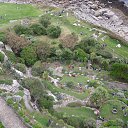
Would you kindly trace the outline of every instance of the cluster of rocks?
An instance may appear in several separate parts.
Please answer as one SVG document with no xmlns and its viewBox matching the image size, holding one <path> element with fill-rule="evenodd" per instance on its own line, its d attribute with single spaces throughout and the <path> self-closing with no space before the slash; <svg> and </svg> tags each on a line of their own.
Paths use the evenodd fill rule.
<svg viewBox="0 0 128 128">
<path fill-rule="evenodd" d="M 76 16 L 80 19 L 84 20 L 95 25 L 97 25 L 106 29 L 107 29 L 112 32 L 121 37 L 126 41 L 128 41 L 128 25 L 124 23 L 124 21 L 121 16 L 118 15 L 118 12 L 113 11 L 113 9 L 111 8 L 106 8 L 106 5 L 102 3 L 101 3 L 97 0 L 93 1 L 95 0 L 63 0 L 59 1 L 61 0 L 52 1 L 54 0 L 49 0 L 49 3 L 51 3 L 58 7 L 60 6 L 65 8 L 74 12 L 75 16 Z"/>
</svg>

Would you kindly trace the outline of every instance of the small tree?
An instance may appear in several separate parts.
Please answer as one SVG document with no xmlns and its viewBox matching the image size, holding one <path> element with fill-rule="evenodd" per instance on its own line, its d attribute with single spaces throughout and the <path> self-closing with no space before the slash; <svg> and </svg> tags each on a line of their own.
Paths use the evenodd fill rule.
<svg viewBox="0 0 128 128">
<path fill-rule="evenodd" d="M 33 47 L 29 46 L 25 48 L 21 51 L 21 53 L 20 54 L 23 59 L 24 59 L 27 66 L 30 66 L 34 64 L 37 60 L 37 56 L 36 51 Z"/>
<path fill-rule="evenodd" d="M 32 24 L 30 28 L 32 29 L 34 35 L 39 35 L 37 36 L 42 35 L 46 35 L 46 30 L 42 25 L 38 24 L 33 24 L 33 26 Z"/>
<path fill-rule="evenodd" d="M 96 106 L 94 107 L 99 107 L 106 101 L 108 97 L 108 93 L 106 89 L 103 87 L 100 86 L 96 88 L 95 92 L 91 95 L 90 99 L 91 105 Z"/>
<path fill-rule="evenodd" d="M 58 26 L 56 26 L 52 25 L 48 27 L 47 32 L 48 36 L 54 38 L 58 38 L 60 36 L 61 32 L 61 28 Z"/>
<path fill-rule="evenodd" d="M 16 25 L 15 27 L 14 25 L 14 30 L 17 35 L 26 34 L 27 35 L 31 35 L 32 34 L 32 30 L 28 27 L 21 25 Z"/>
<path fill-rule="evenodd" d="M 48 16 L 44 15 L 42 17 L 41 15 L 40 22 L 42 25 L 43 26 L 46 28 L 51 24 L 50 19 Z"/>
</svg>

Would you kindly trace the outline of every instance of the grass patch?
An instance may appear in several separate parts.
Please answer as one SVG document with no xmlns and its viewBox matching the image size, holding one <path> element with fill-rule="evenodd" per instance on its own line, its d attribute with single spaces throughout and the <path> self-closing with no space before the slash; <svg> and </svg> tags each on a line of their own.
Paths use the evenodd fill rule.
<svg viewBox="0 0 128 128">
<path fill-rule="evenodd" d="M 16 20 L 25 18 L 30 17 L 35 17 L 39 15 L 41 11 L 34 6 L 26 4 L 21 4 L 5 3 L 0 3 L 0 11 L 1 9 L 0 14 L 1 17 L 0 22 L 0 26 L 1 24 L 5 24 L 7 23 L 11 20 Z"/>
<path fill-rule="evenodd" d="M 118 100 L 111 100 L 109 101 L 108 101 L 102 106 L 100 110 L 101 111 L 100 115 L 101 113 L 101 116 L 108 120 L 113 120 L 117 118 L 120 118 L 126 122 L 127 122 L 128 117 L 123 115 L 125 114 L 124 113 L 127 111 L 128 113 L 128 107 L 126 106 L 127 105 L 122 102 Z M 116 107 L 117 109 L 117 113 L 115 114 L 112 113 L 113 107 Z M 122 107 L 125 106 L 126 108 L 126 110 L 124 111 L 122 111 Z"/>
<path fill-rule="evenodd" d="M 73 96 L 79 99 L 83 100 L 89 95 L 89 91 L 81 92 L 81 93 L 73 91 L 70 89 L 64 88 L 62 89 L 53 85 L 49 83 L 48 82 L 47 87 L 52 93 L 54 93 L 59 92 L 57 93 L 61 92 L 59 93 L 65 93 L 69 95 Z"/>
<path fill-rule="evenodd" d="M 63 112 L 66 118 L 67 117 L 71 117 L 73 115 L 75 117 L 84 118 L 85 119 L 92 118 L 96 119 L 96 115 L 95 117 L 93 110 L 89 109 L 91 108 L 83 107 L 73 108 L 67 107 L 63 107 L 65 108 L 60 108 L 56 111 L 59 112 Z"/>
</svg>

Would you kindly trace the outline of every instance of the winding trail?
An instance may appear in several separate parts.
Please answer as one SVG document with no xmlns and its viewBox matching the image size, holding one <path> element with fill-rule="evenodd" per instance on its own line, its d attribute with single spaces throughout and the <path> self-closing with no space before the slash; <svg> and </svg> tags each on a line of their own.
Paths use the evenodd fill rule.
<svg viewBox="0 0 128 128">
<path fill-rule="evenodd" d="M 4 98 L 0 97 L 0 120 L 3 124 L 5 127 L 6 128 L 27 128 L 23 123 L 18 117 L 11 107 L 9 107 L 3 99 Z"/>
</svg>

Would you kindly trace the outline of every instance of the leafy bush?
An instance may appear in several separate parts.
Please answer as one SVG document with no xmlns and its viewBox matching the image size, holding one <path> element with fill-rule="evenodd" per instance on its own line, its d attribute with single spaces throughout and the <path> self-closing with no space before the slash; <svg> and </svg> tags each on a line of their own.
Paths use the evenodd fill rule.
<svg viewBox="0 0 128 128">
<path fill-rule="evenodd" d="M 122 119 L 116 118 L 118 119 L 112 120 L 110 120 L 105 123 L 104 124 L 105 127 L 115 126 L 119 126 L 123 127 L 124 125 L 124 123 Z"/>
<path fill-rule="evenodd" d="M 92 118 L 88 119 L 87 119 L 83 121 L 83 123 L 84 127 L 82 128 L 96 128 L 96 120 Z"/>
<path fill-rule="evenodd" d="M 4 60 L 4 56 L 0 51 L 0 62 L 3 62 Z"/>
<path fill-rule="evenodd" d="M 24 59 L 27 66 L 31 66 L 32 65 L 38 60 L 37 56 L 36 51 L 33 47 L 29 46 L 27 47 L 26 47 L 21 51 L 20 56 Z"/>
<path fill-rule="evenodd" d="M 5 42 L 6 40 L 6 36 L 5 32 L 0 32 L 0 41 Z"/>
<path fill-rule="evenodd" d="M 84 62 L 87 60 L 86 55 L 86 54 L 82 49 L 78 48 L 78 49 L 74 51 L 74 59 L 79 61 Z"/>
<path fill-rule="evenodd" d="M 25 65 L 21 63 L 17 63 L 15 66 L 16 69 L 24 73 L 26 73 L 26 66 Z"/>
<path fill-rule="evenodd" d="M 66 85 L 67 87 L 72 88 L 74 87 L 74 83 L 71 81 L 72 82 L 67 82 Z"/>
<path fill-rule="evenodd" d="M 32 67 L 32 74 L 35 76 L 42 76 L 43 73 L 45 69 L 44 65 L 40 62 L 42 61 L 37 61 Z"/>
<path fill-rule="evenodd" d="M 12 85 L 13 83 L 13 81 L 9 79 L 3 79 L 5 80 L 0 80 L 0 84 Z"/>
<path fill-rule="evenodd" d="M 53 107 L 53 98 L 52 98 L 49 96 L 47 94 L 45 90 L 45 86 L 44 85 L 39 79 L 33 78 L 27 78 L 23 80 L 22 83 L 25 88 L 29 89 L 31 95 L 33 100 L 37 102 L 36 103 L 40 110 L 43 108 L 50 109 Z"/>
<path fill-rule="evenodd" d="M 96 80 L 91 80 L 88 84 L 89 87 L 93 87 L 97 88 L 99 85 Z"/>
<path fill-rule="evenodd" d="M 46 28 L 51 24 L 50 19 L 48 16 L 44 15 L 42 17 L 41 15 L 40 22 L 42 25 L 43 26 Z"/>
<path fill-rule="evenodd" d="M 101 50 L 97 52 L 97 55 L 100 55 L 105 58 L 112 58 L 113 57 L 111 53 L 105 50 Z"/>
<path fill-rule="evenodd" d="M 0 123 L 0 128 L 4 128 L 3 124 L 2 123 L 1 121 Z"/>
<path fill-rule="evenodd" d="M 25 27 L 27 26 L 20 25 L 16 25 L 15 27 L 14 25 L 14 30 L 16 34 L 21 35 L 23 34 L 30 35 L 33 33 L 31 29 L 32 28 Z"/>
<path fill-rule="evenodd" d="M 38 56 L 39 59 L 42 60 L 46 60 L 48 56 L 49 56 L 51 51 L 50 52 L 50 47 L 47 41 L 46 43 L 43 42 L 41 43 L 40 41 L 38 45 L 37 44 L 36 52 Z"/>
<path fill-rule="evenodd" d="M 128 65 L 127 64 L 115 63 L 113 64 L 112 65 L 110 73 L 111 76 L 118 80 L 124 81 L 128 82 Z"/>
<path fill-rule="evenodd" d="M 9 51 L 5 51 L 6 54 L 11 62 L 15 63 L 17 60 L 16 56 L 13 52 Z"/>
<path fill-rule="evenodd" d="M 106 101 L 108 97 L 108 93 L 106 89 L 103 87 L 100 86 L 96 88 L 94 93 L 91 95 L 90 99 L 91 105 L 93 105 L 95 107 L 99 107 Z"/>
<path fill-rule="evenodd" d="M 29 27 L 32 29 L 34 35 L 39 35 L 37 36 L 42 35 L 46 35 L 46 30 L 42 25 L 38 24 L 34 24 Z"/>
<path fill-rule="evenodd" d="M 58 38 L 60 36 L 61 32 L 61 28 L 58 26 L 54 26 L 52 25 L 48 27 L 47 30 L 47 35 L 50 37 L 54 38 Z"/>
<path fill-rule="evenodd" d="M 69 60 L 73 59 L 73 53 L 70 49 L 66 48 L 64 49 L 63 50 L 62 57 L 61 55 L 62 60 Z"/>
<path fill-rule="evenodd" d="M 95 40 L 91 39 L 86 39 L 86 38 L 82 40 L 79 44 L 75 46 L 75 49 L 81 48 L 82 49 L 87 53 L 91 53 L 97 51 L 99 49 L 99 45 Z"/>
</svg>

